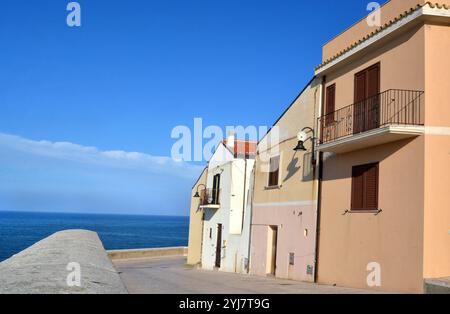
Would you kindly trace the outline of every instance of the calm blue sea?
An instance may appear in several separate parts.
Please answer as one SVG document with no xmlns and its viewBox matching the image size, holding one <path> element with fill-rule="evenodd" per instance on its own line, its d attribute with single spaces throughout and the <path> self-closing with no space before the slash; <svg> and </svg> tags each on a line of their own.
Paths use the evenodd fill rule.
<svg viewBox="0 0 450 314">
<path fill-rule="evenodd" d="M 106 249 L 120 249 L 151 248 L 177 246 L 187 246 L 188 240 L 189 217 L 143 216 L 111 215 L 81 214 L 41 213 L 6 212 L 0 212 L 0 262 L 32 245 L 38 241 L 58 231 L 70 229 L 84 229 L 94 231 L 98 233 Z"/>
</svg>

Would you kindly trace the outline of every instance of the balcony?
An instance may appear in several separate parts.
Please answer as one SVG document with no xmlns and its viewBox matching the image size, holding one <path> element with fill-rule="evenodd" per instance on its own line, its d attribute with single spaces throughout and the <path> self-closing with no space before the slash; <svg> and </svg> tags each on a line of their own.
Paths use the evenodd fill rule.
<svg viewBox="0 0 450 314">
<path fill-rule="evenodd" d="M 200 208 L 207 208 L 216 209 L 220 208 L 220 194 L 221 190 L 219 189 L 206 189 L 200 192 Z"/>
<path fill-rule="evenodd" d="M 361 149 L 417 136 L 424 134 L 424 112 L 423 99 L 424 92 L 420 91 L 404 90 L 399 90 L 391 89 L 326 115 L 319 118 L 319 123 L 321 132 L 320 141 L 318 149 L 325 152 L 342 153 Z"/>
</svg>

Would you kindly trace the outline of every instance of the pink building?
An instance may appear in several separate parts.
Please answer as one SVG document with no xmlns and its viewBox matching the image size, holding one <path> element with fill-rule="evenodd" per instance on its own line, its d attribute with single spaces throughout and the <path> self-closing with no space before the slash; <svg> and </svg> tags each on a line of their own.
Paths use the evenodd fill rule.
<svg viewBox="0 0 450 314">
<path fill-rule="evenodd" d="M 272 129 L 264 139 L 259 142 L 255 170 L 251 233 L 251 240 L 250 273 L 257 275 L 271 275 L 281 278 L 306 281 L 314 281 L 315 275 L 316 239 L 318 172 L 316 165 L 317 158 L 313 158 L 312 149 L 310 140 L 305 143 L 307 151 L 299 150 L 294 150 L 298 143 L 297 135 L 305 127 L 315 130 L 321 98 L 321 88 L 320 81 L 313 79 L 274 125 Z M 309 131 L 308 136 L 313 136 L 315 132 Z"/>
</svg>

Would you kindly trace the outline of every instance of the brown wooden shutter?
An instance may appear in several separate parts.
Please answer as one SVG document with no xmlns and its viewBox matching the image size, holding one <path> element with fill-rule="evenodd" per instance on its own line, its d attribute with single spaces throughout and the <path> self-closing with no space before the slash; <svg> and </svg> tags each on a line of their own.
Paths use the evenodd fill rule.
<svg viewBox="0 0 450 314">
<path fill-rule="evenodd" d="M 364 209 L 373 210 L 378 209 L 378 164 L 373 164 L 368 166 L 365 172 L 365 180 L 364 184 L 365 186 Z"/>
<path fill-rule="evenodd" d="M 373 66 L 369 68 L 368 67 L 367 74 L 368 79 L 367 86 L 367 97 L 371 97 L 376 95 L 380 93 L 380 66 L 381 65 L 377 64 Z"/>
<path fill-rule="evenodd" d="M 335 119 L 334 120 L 335 105 L 335 101 L 336 85 L 334 84 L 332 85 L 327 87 L 326 96 L 326 123 L 327 125 L 333 123 Z"/>
<path fill-rule="evenodd" d="M 367 71 L 363 71 L 358 73 L 355 75 L 355 103 L 362 101 L 367 98 L 366 88 L 367 84 Z"/>
<path fill-rule="evenodd" d="M 279 164 L 280 158 L 281 157 L 277 156 L 270 159 L 270 165 L 269 180 L 269 184 L 268 182 L 269 187 L 278 186 L 279 176 Z"/>
<path fill-rule="evenodd" d="M 278 185 L 279 175 L 279 156 L 277 156 L 273 158 L 272 175 L 272 186 L 276 186 Z"/>
<path fill-rule="evenodd" d="M 358 166 L 352 167 L 352 184 L 351 207 L 352 210 L 378 210 L 378 190 L 379 172 L 379 168 L 378 163 Z"/>
<path fill-rule="evenodd" d="M 365 118 L 364 114 L 365 110 L 365 105 L 363 101 L 367 98 L 366 90 L 367 80 L 366 70 L 355 75 L 355 102 L 353 116 L 353 134 L 357 134 L 364 131 Z"/>
<path fill-rule="evenodd" d="M 355 134 L 378 128 L 380 123 L 379 120 L 380 111 L 379 104 L 379 100 L 377 96 L 380 92 L 380 62 L 362 71 L 355 74 L 354 93 L 354 101 L 355 101 L 353 117 L 353 133 Z"/>
<path fill-rule="evenodd" d="M 378 63 L 374 65 L 359 72 L 355 76 L 355 103 L 362 101 L 368 98 L 376 95 L 380 93 L 380 64 Z"/>
<path fill-rule="evenodd" d="M 367 84 L 367 93 L 368 101 L 367 108 L 368 112 L 367 119 L 367 127 L 369 130 L 378 128 L 380 124 L 380 103 L 379 99 L 380 87 L 380 65 L 376 64 L 368 69 L 367 72 L 368 81 Z"/>
<path fill-rule="evenodd" d="M 353 167 L 352 172 L 352 192 L 351 209 L 354 210 L 358 210 L 363 208 L 364 206 L 364 202 L 363 198 L 364 194 L 364 168 L 360 166 L 356 166 L 358 167 Z"/>
</svg>

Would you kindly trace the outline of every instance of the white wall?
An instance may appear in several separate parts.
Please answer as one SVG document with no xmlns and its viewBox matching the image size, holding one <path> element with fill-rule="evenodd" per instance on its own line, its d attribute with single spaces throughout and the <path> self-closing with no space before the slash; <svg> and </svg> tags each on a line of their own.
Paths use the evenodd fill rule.
<svg viewBox="0 0 450 314">
<path fill-rule="evenodd" d="M 255 161 L 252 160 L 252 168 L 248 167 L 249 174 L 248 175 L 248 190 L 246 200 L 246 204 L 243 221 L 243 225 L 239 249 L 240 255 L 240 273 L 248 273 L 249 269 L 249 263 L 250 245 L 251 237 L 250 239 L 251 231 L 252 207 L 252 200 L 254 181 L 254 167 Z"/>
<path fill-rule="evenodd" d="M 202 261 L 202 268 L 212 270 L 215 266 L 218 224 L 222 224 L 222 232 L 221 271 L 232 272 L 239 272 L 244 271 L 243 264 L 248 255 L 250 219 L 248 217 L 244 221 L 244 216 L 248 216 L 247 212 L 248 192 L 250 187 L 251 175 L 254 164 L 254 160 L 247 160 L 235 158 L 224 145 L 219 145 L 215 153 L 209 163 L 208 170 L 207 187 L 212 189 L 213 179 L 216 174 L 221 174 L 220 187 L 221 191 L 220 196 L 220 209 L 205 209 L 205 216 L 203 238 Z M 245 237 L 242 237 L 243 230 L 247 230 Z"/>
</svg>

